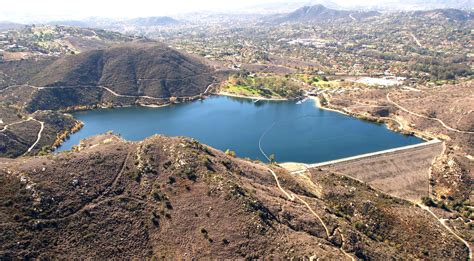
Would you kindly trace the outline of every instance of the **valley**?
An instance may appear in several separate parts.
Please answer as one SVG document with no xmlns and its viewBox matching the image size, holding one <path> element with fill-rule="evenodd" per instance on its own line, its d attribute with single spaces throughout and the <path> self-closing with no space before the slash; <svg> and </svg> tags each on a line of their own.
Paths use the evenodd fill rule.
<svg viewBox="0 0 474 261">
<path fill-rule="evenodd" d="M 243 13 L 196 12 L 172 17 L 164 16 L 51 20 L 42 24 L 0 23 L 0 259 L 278 259 L 331 260 L 471 260 L 474 241 L 473 211 L 474 147 L 472 26 L 474 15 L 471 9 L 448 9 L 439 1 L 434 7 L 420 10 L 401 8 L 388 11 L 384 5 L 374 8 L 340 8 L 337 4 L 299 6 L 266 13 Z M 422 0 L 412 6 L 427 5 Z"/>
</svg>

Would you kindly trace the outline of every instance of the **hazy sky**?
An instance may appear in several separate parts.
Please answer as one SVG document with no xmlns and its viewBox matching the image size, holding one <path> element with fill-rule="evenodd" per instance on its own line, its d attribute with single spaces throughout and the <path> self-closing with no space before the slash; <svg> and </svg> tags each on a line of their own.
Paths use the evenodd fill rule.
<svg viewBox="0 0 474 261">
<path fill-rule="evenodd" d="M 171 15 L 179 13 L 185 13 L 197 11 L 216 11 L 229 10 L 257 5 L 259 4 L 279 2 L 310 2 L 311 0 L 229 0 L 124 0 L 0 0 L 0 21 L 5 20 L 13 20 L 19 22 L 28 22 L 44 20 L 65 19 L 77 19 L 96 16 L 97 17 L 132 17 L 162 15 Z M 333 0 L 333 2 L 346 4 L 350 4 L 358 2 L 363 2 L 363 0 Z"/>
</svg>

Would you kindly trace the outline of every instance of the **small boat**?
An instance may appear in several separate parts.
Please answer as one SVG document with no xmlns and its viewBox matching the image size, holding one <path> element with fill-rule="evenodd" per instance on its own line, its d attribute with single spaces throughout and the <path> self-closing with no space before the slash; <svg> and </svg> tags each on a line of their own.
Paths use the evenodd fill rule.
<svg viewBox="0 0 474 261">
<path fill-rule="evenodd" d="M 298 105 L 302 104 L 308 100 L 310 98 L 306 97 L 304 99 L 297 102 L 296 104 Z"/>
</svg>

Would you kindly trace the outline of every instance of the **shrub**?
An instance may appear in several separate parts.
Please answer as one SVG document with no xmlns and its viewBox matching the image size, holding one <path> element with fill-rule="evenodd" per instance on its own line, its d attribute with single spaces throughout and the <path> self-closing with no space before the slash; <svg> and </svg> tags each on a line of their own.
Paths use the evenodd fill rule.
<svg viewBox="0 0 474 261">
<path fill-rule="evenodd" d="M 228 149 L 225 151 L 225 154 L 232 157 L 236 157 L 236 155 L 235 151 L 232 151 Z"/>
<path fill-rule="evenodd" d="M 168 179 L 168 184 L 172 185 L 172 184 L 176 183 L 176 178 L 172 176 L 171 175 Z"/>
<path fill-rule="evenodd" d="M 141 176 L 142 176 L 140 171 L 136 170 L 136 171 L 130 173 L 129 176 L 131 179 L 137 181 L 135 182 L 140 182 L 141 180 Z"/>
<path fill-rule="evenodd" d="M 423 197 L 422 199 L 422 203 L 427 206 L 430 207 L 437 207 L 437 204 L 429 197 Z"/>
</svg>

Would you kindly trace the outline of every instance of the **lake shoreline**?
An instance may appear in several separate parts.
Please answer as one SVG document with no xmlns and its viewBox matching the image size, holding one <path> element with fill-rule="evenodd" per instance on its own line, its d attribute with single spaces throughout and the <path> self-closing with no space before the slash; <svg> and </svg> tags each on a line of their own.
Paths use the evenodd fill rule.
<svg viewBox="0 0 474 261">
<path fill-rule="evenodd" d="M 277 101 L 281 102 L 286 101 L 292 101 L 288 99 L 268 98 L 256 97 L 237 95 L 223 92 L 219 92 L 212 95 L 203 97 L 206 99 L 212 96 L 223 97 L 230 97 L 244 99 L 252 100 L 273 101 Z M 345 111 L 327 107 L 322 104 L 320 97 L 310 96 L 306 96 L 307 99 L 312 99 L 315 103 L 315 108 L 322 110 L 332 111 L 352 118 L 361 119 L 358 115 Z M 135 107 L 156 108 L 156 109 L 171 106 L 175 103 L 168 103 L 162 104 L 136 104 Z M 391 128 L 389 124 L 387 119 L 379 119 L 375 120 L 375 118 L 371 120 L 364 119 L 372 122 L 385 123 L 388 129 L 398 133 L 401 133 L 407 135 L 407 133 L 403 133 L 400 129 L 395 128 Z M 89 108 L 85 110 L 104 109 L 122 108 L 129 107 L 134 107 L 134 105 L 125 105 L 123 106 L 99 106 L 95 108 Z M 59 144 L 54 151 L 58 151 L 69 138 L 69 136 Z M 423 137 L 418 136 L 420 135 L 410 135 L 415 136 L 426 141 L 430 140 Z M 77 111 L 85 111 L 83 110 L 74 110 Z M 83 124 L 80 129 L 85 126 Z M 182 103 L 189 103 L 186 101 Z"/>
<path fill-rule="evenodd" d="M 365 137 L 365 132 L 358 135 L 359 129 L 354 129 L 354 134 L 343 133 L 345 128 L 365 123 L 357 123 L 357 119 L 340 114 L 329 117 L 311 101 L 304 103 L 293 101 L 270 103 L 263 102 L 265 108 L 237 99 L 233 99 L 218 95 L 212 95 L 203 105 L 199 102 L 193 105 L 187 105 L 170 114 L 168 109 L 163 110 L 152 108 L 148 110 L 141 106 L 131 106 L 136 108 L 127 111 L 123 115 L 121 110 L 99 109 L 93 112 L 73 114 L 75 118 L 85 123 L 83 134 L 75 134 L 58 148 L 57 152 L 68 150 L 82 139 L 112 130 L 131 140 L 139 140 L 150 135 L 157 133 L 170 136 L 183 136 L 192 137 L 219 149 L 223 150 L 231 148 L 237 152 L 239 156 L 255 159 L 261 159 L 260 151 L 256 151 L 253 144 L 247 144 L 248 140 L 261 138 L 261 132 L 268 129 L 272 122 L 288 121 L 288 117 L 297 120 L 295 124 L 303 125 L 308 124 L 312 128 L 321 128 L 321 136 L 315 140 L 314 133 L 305 128 L 301 129 L 295 126 L 287 126 L 290 134 L 299 129 L 298 134 L 290 144 L 286 144 L 290 138 L 279 141 L 272 137 L 268 142 L 268 150 L 280 157 L 281 162 L 292 161 L 311 163 L 339 158 L 328 157 L 327 153 L 317 149 L 311 149 L 311 153 L 304 151 L 296 152 L 297 146 L 307 146 L 306 141 L 312 137 L 312 142 L 319 144 L 327 139 L 349 144 L 361 142 L 345 136 L 361 135 Z M 387 128 L 366 123 L 368 130 L 378 134 L 374 139 L 370 138 L 364 142 L 365 146 L 355 146 L 352 154 L 335 148 L 331 146 L 336 156 L 344 157 L 373 151 L 418 143 L 417 141 L 400 137 L 395 139 L 388 139 L 395 134 L 390 134 Z M 240 138 L 230 139 L 224 135 L 214 139 L 214 135 L 205 134 L 214 132 L 229 133 L 250 122 L 256 126 L 252 128 L 242 128 Z M 344 125 L 342 129 L 339 124 L 331 125 L 332 120 L 328 120 L 327 124 L 320 124 L 322 122 L 298 120 L 309 115 L 318 115 L 322 118 L 346 118 L 342 121 L 337 122 Z M 201 126 L 206 131 L 195 131 L 195 129 L 182 126 Z M 191 117 L 187 112 L 196 112 L 198 117 Z M 167 124 L 167 117 L 172 117 L 173 124 Z M 139 126 L 146 126 L 148 123 L 154 126 L 145 128 Z M 221 127 L 216 127 L 215 122 L 220 123 Z M 103 119 L 111 119 L 114 123 L 109 122 Z M 153 117 L 156 113 L 160 117 Z M 318 148 L 315 144 L 312 148 Z"/>
<path fill-rule="evenodd" d="M 312 96 L 308 96 L 308 98 L 314 101 L 316 106 L 316 108 L 329 111 L 335 112 L 348 116 L 352 116 L 347 113 L 343 111 L 327 107 L 322 105 L 321 100 L 319 97 Z"/>
<path fill-rule="evenodd" d="M 367 118 L 369 117 L 363 115 L 326 106 L 323 105 L 320 98 L 313 96 L 309 98 L 315 101 L 317 107 L 321 109 L 335 112 L 362 120 L 366 120 L 372 122 L 385 124 L 388 129 L 395 132 L 405 135 L 412 136 L 419 138 L 427 142 L 437 139 L 437 138 L 425 133 L 406 129 L 405 126 L 396 120 L 391 118 L 377 117 L 373 117 Z M 394 127 L 394 123 L 400 126 L 398 128 Z"/>
<path fill-rule="evenodd" d="M 238 98 L 249 99 L 255 100 L 270 101 L 290 101 L 290 99 L 286 98 L 268 98 L 256 96 L 247 96 L 235 94 L 219 91 L 221 92 L 216 93 L 217 96 L 222 96 Z"/>
</svg>

